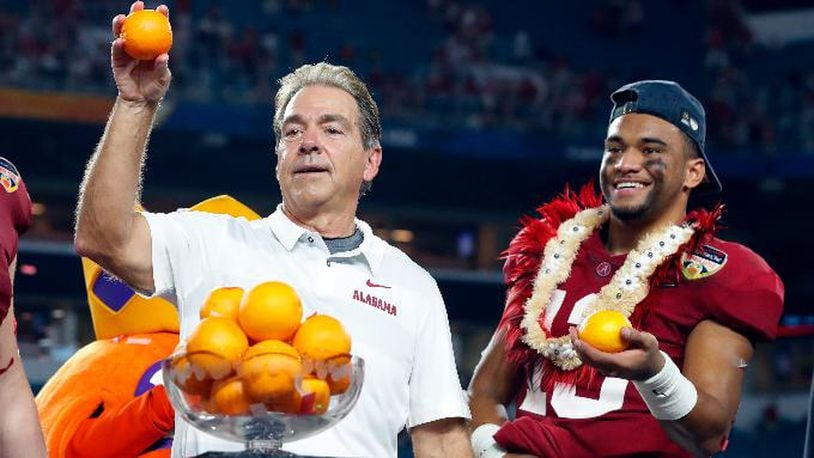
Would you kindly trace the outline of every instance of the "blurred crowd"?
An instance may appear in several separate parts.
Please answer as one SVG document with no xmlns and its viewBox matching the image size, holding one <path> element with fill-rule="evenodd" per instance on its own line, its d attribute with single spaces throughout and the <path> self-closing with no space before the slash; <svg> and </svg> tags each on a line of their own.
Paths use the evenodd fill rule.
<svg viewBox="0 0 814 458">
<path fill-rule="evenodd" d="M 706 54 L 704 63 L 710 87 L 705 106 L 714 122 L 709 125 L 710 133 L 719 144 L 741 149 L 748 145 L 756 146 L 769 154 L 784 146 L 796 146 L 808 153 L 814 153 L 814 67 L 808 66 L 778 73 L 772 72 L 767 76 L 751 70 L 759 66 L 771 53 L 782 53 L 783 49 L 770 49 L 755 42 L 753 34 L 747 24 L 745 13 L 737 0 L 710 0 L 707 7 L 707 25 L 705 38 Z"/>
<path fill-rule="evenodd" d="M 429 127 L 503 128 L 548 133 L 568 139 L 599 135 L 607 115 L 607 94 L 621 83 L 619 76 L 573 65 L 567 49 L 552 52 L 524 30 L 498 30 L 493 17 L 493 8 L 477 2 L 450 0 L 430 0 L 411 6 L 439 39 L 401 39 L 402 46 L 418 46 L 423 59 L 409 64 L 411 71 L 393 68 L 383 53 L 395 51 L 379 48 L 376 36 L 365 37 L 365 29 L 351 26 L 342 40 L 325 45 L 316 39 L 313 29 L 325 15 L 353 15 L 342 0 L 262 0 L 238 21 L 223 2 L 170 1 L 175 43 L 171 54 L 175 83 L 172 96 L 195 101 L 225 101 L 238 104 L 268 104 L 275 90 L 275 79 L 291 68 L 310 60 L 325 59 L 354 66 L 370 83 L 387 119 Z M 707 92 L 700 94 L 708 109 L 710 142 L 725 149 L 757 148 L 768 153 L 787 147 L 814 153 L 814 71 L 811 65 L 761 78 L 749 71 L 765 53 L 782 53 L 783 49 L 768 49 L 754 42 L 738 0 L 707 0 L 702 40 L 706 54 L 699 56 Z M 112 93 L 108 59 L 111 13 L 122 10 L 122 1 L 31 0 L 0 11 L 0 86 L 60 91 Z M 646 1 L 597 0 L 580 20 L 602 40 L 622 40 L 635 47 L 649 18 Z M 294 17 L 304 26 L 284 27 Z"/>
</svg>

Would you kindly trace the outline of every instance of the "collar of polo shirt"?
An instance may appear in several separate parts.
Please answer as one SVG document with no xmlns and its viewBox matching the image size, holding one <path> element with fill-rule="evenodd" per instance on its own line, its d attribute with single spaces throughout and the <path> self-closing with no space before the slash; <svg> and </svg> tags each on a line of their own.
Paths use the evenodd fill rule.
<svg viewBox="0 0 814 458">
<path fill-rule="evenodd" d="M 283 211 L 282 204 L 278 204 L 277 209 L 267 218 L 271 230 L 274 235 L 289 252 L 293 250 L 299 240 L 304 239 L 304 235 L 308 234 L 319 235 L 307 229 L 296 224 L 287 217 Z M 383 257 L 384 253 L 384 242 L 373 234 L 372 230 L 367 223 L 355 217 L 355 224 L 363 234 L 364 238 L 362 243 L 357 250 L 365 259 L 373 275 L 375 275 Z M 341 256 L 328 256 L 332 258 L 341 257 Z"/>
</svg>

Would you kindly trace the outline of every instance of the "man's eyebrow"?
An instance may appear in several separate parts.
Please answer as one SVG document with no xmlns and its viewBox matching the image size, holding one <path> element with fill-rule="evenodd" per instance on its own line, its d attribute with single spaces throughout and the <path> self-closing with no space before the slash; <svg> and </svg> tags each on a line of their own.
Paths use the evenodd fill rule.
<svg viewBox="0 0 814 458">
<path fill-rule="evenodd" d="M 658 138 L 649 137 L 645 137 L 641 139 L 640 138 L 640 143 L 646 144 L 653 143 L 658 144 L 664 146 L 668 146 L 666 142 Z"/>
<path fill-rule="evenodd" d="M 663 146 L 668 146 L 667 142 L 659 138 L 651 137 L 644 137 L 638 140 L 638 144 L 657 144 Z M 605 139 L 605 144 L 614 143 L 625 143 L 621 136 L 617 135 L 613 135 Z"/>
<path fill-rule="evenodd" d="M 284 125 L 291 123 L 304 124 L 304 119 L 298 114 L 292 114 L 285 118 L 282 123 Z"/>
<path fill-rule="evenodd" d="M 338 122 L 346 127 L 350 127 L 352 125 L 350 121 L 345 116 L 338 114 L 325 114 L 320 116 L 319 121 L 320 124 L 328 123 L 333 122 Z"/>
<path fill-rule="evenodd" d="M 340 114 L 329 114 L 320 115 L 318 122 L 319 124 L 323 124 L 333 122 L 337 122 L 349 128 L 353 124 L 346 117 Z M 292 123 L 301 124 L 306 124 L 305 119 L 301 115 L 297 114 L 291 114 L 283 120 L 282 124 L 284 125 Z"/>
</svg>

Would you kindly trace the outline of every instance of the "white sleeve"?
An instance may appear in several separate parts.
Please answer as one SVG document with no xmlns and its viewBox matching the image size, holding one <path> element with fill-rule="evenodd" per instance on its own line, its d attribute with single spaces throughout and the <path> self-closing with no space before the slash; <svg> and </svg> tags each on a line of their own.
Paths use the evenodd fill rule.
<svg viewBox="0 0 814 458">
<path fill-rule="evenodd" d="M 419 325 L 412 371 L 409 384 L 410 411 L 407 425 L 409 428 L 429 422 L 446 418 L 470 418 L 469 411 L 458 375 L 452 345 L 451 334 L 445 304 L 434 280 L 428 299 L 428 311 Z"/>
<path fill-rule="evenodd" d="M 206 231 L 205 218 L 200 218 L 200 213 L 182 210 L 170 213 L 158 213 L 142 212 L 149 226 L 151 239 L 151 253 L 153 272 L 153 278 L 155 290 L 152 292 L 136 291 L 147 298 L 159 296 L 177 304 L 177 287 L 184 277 L 188 278 L 197 274 L 191 270 L 201 266 L 200 262 L 194 258 L 204 251 L 205 237 L 200 236 L 200 232 Z"/>
</svg>

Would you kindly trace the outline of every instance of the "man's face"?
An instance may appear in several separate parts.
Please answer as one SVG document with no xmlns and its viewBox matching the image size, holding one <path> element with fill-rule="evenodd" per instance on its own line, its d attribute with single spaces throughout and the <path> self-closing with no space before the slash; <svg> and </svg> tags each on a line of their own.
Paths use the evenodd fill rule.
<svg viewBox="0 0 814 458">
<path fill-rule="evenodd" d="M 351 95 L 341 89 L 325 86 L 309 86 L 300 90 L 289 102 L 285 109 L 280 138 L 276 147 L 278 159 L 276 173 L 284 200 L 292 208 L 308 210 L 332 210 L 353 207 L 358 199 L 362 180 L 371 181 L 377 173 L 381 154 L 381 148 L 364 149 L 360 128 L 360 115 L 357 103 Z"/>
<path fill-rule="evenodd" d="M 700 172 L 703 177 L 703 160 L 687 158 L 681 131 L 675 126 L 660 118 L 646 114 L 632 113 L 617 118 L 609 125 L 600 173 L 600 187 L 615 216 L 623 220 L 631 220 L 657 218 L 664 212 L 673 209 L 685 210 L 687 195 L 681 195 L 684 188 L 694 187 L 700 180 L 692 176 L 700 161 Z"/>
</svg>

